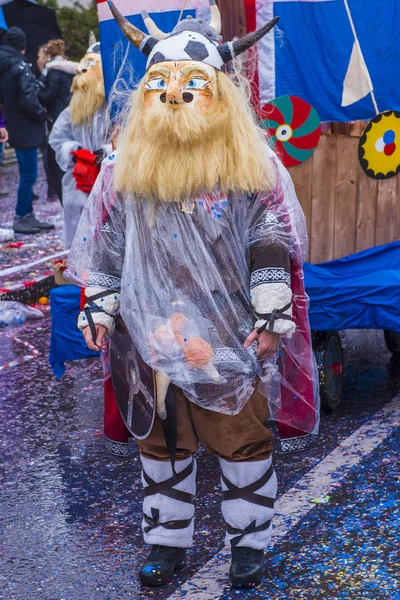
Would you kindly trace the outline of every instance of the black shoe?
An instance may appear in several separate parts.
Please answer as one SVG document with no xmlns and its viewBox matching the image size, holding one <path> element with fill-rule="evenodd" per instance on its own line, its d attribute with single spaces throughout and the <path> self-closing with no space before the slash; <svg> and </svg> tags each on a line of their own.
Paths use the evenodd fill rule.
<svg viewBox="0 0 400 600">
<path fill-rule="evenodd" d="M 38 228 L 41 230 L 52 230 L 56 227 L 54 225 L 46 222 L 42 222 L 37 219 L 36 218 L 33 214 L 29 217 L 31 218 L 31 222 L 33 226 Z"/>
<path fill-rule="evenodd" d="M 264 558 L 264 550 L 257 550 L 247 547 L 232 547 L 232 560 L 229 573 L 229 576 L 232 587 L 239 588 L 249 588 L 257 586 L 261 583 L 263 574 Z"/>
<path fill-rule="evenodd" d="M 163 545 L 153 545 L 149 554 L 142 565 L 139 572 L 139 577 L 141 585 L 151 587 L 160 587 L 171 582 L 175 573 L 185 568 L 186 564 L 186 549 L 184 548 L 161 546 Z"/>
<path fill-rule="evenodd" d="M 15 233 L 30 234 L 36 234 L 40 232 L 40 228 L 33 224 L 31 219 L 31 215 L 26 215 L 19 218 L 15 218 L 13 224 L 13 229 Z"/>
</svg>

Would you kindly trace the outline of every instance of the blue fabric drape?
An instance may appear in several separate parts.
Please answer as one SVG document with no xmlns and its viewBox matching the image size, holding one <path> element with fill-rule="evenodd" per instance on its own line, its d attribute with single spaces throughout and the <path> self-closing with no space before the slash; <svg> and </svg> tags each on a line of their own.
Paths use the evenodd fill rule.
<svg viewBox="0 0 400 600">
<path fill-rule="evenodd" d="M 316 330 L 375 329 L 385 329 L 400 331 L 400 241 L 391 244 L 369 249 L 347 257 L 317 265 L 306 264 L 304 269 L 306 289 L 311 301 L 309 315 L 311 328 Z"/>
</svg>

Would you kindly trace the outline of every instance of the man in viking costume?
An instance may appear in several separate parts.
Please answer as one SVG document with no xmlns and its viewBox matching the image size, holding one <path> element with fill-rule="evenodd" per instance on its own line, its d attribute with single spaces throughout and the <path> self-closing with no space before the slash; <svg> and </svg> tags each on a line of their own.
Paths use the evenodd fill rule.
<svg viewBox="0 0 400 600">
<path fill-rule="evenodd" d="M 100 52 L 100 44 L 92 38 L 92 42 L 78 67 L 78 73 L 74 78 L 72 84 L 72 95 L 70 104 L 58 117 L 52 129 L 49 139 L 49 143 L 55 152 L 58 165 L 65 173 L 62 180 L 64 219 L 64 239 L 66 247 L 70 247 L 84 206 L 99 169 L 96 163 L 100 164 L 103 157 L 111 150 L 111 146 L 105 144 L 107 119 L 103 75 Z"/>
<path fill-rule="evenodd" d="M 143 528 L 145 542 L 152 547 L 139 573 L 142 585 L 160 586 L 171 580 L 175 572 L 184 568 L 194 532 L 194 498 L 196 486 L 196 452 L 200 441 L 207 451 L 219 457 L 223 490 L 222 513 L 227 526 L 226 540 L 233 554 L 229 577 L 234 587 L 251 587 L 261 582 L 265 548 L 270 544 L 277 484 L 272 462 L 272 434 L 265 425 L 268 415 L 279 419 L 294 450 L 306 447 L 315 437 L 318 421 L 313 382 L 312 359 L 301 265 L 308 249 L 304 218 L 288 174 L 271 150 L 254 118 L 239 74 L 229 78 L 225 66 L 267 34 L 277 20 L 234 42 L 220 43 L 220 22 L 214 1 L 210 1 L 213 17 L 211 26 L 195 18 L 182 21 L 169 36 L 157 30 L 146 14 L 146 23 L 153 35 L 146 35 L 131 25 L 110 2 L 110 7 L 125 36 L 148 57 L 146 74 L 130 98 L 130 109 L 118 141 L 117 151 L 103 162 L 102 170 L 83 213 L 69 258 L 67 276 L 86 288 L 86 305 L 77 322 L 90 348 L 101 349 L 106 333 L 111 337 L 111 359 L 114 385 L 123 417 L 139 443 L 144 485 Z"/>
</svg>

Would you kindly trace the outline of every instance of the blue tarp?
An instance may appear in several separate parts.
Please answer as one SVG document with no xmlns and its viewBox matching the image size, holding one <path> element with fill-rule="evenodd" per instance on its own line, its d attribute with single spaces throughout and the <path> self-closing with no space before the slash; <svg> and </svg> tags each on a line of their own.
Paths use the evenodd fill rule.
<svg viewBox="0 0 400 600">
<path fill-rule="evenodd" d="M 82 335 L 76 326 L 77 319 L 80 309 L 80 288 L 73 285 L 66 285 L 50 290 L 52 328 L 49 362 L 56 377 L 61 377 L 65 371 L 64 361 L 69 360 L 78 360 L 84 358 L 99 357 L 100 353 L 89 350 L 86 345 Z"/>
<path fill-rule="evenodd" d="M 311 301 L 309 316 L 312 330 L 337 331 L 348 329 L 386 329 L 400 332 L 400 241 L 391 244 L 369 249 L 341 259 L 316 265 L 306 264 L 304 269 L 306 289 Z"/>
</svg>

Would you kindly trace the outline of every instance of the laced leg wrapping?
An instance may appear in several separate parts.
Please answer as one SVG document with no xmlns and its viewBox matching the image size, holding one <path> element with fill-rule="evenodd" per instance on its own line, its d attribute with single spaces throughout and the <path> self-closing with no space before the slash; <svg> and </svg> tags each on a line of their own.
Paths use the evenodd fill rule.
<svg viewBox="0 0 400 600">
<path fill-rule="evenodd" d="M 172 471 L 171 463 L 152 460 L 141 456 L 143 469 L 142 474 L 142 482 L 144 487 L 143 518 L 142 526 L 145 542 L 152 545 L 160 545 L 186 548 L 192 546 L 194 523 L 194 511 L 193 500 L 196 490 L 196 462 L 194 458 L 175 462 L 176 476 Z"/>
<path fill-rule="evenodd" d="M 272 532 L 272 520 L 274 513 L 274 503 L 277 491 L 277 480 L 272 464 L 272 457 L 266 460 L 251 462 L 229 462 L 220 458 L 221 472 L 221 480 L 223 492 L 222 513 L 227 526 L 226 543 L 234 547 L 244 546 L 259 550 L 263 549 L 270 545 Z"/>
</svg>

